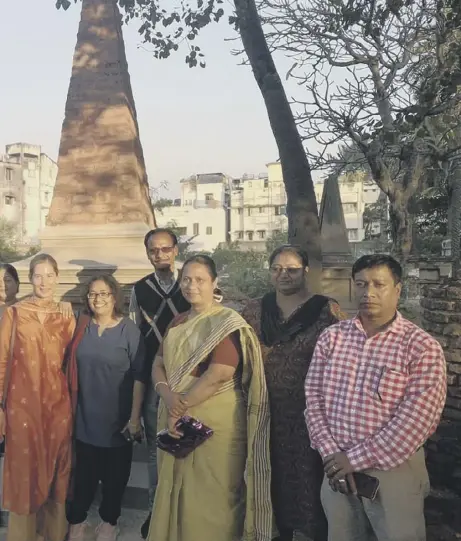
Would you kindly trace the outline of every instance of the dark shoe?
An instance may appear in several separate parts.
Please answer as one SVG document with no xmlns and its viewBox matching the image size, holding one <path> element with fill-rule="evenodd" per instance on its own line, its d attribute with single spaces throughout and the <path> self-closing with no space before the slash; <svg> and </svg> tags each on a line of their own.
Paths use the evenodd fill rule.
<svg viewBox="0 0 461 541">
<path fill-rule="evenodd" d="M 143 524 L 141 528 L 141 536 L 143 539 L 147 539 L 149 531 L 150 523 L 152 514 L 150 513 L 147 518 L 145 522 Z"/>
</svg>

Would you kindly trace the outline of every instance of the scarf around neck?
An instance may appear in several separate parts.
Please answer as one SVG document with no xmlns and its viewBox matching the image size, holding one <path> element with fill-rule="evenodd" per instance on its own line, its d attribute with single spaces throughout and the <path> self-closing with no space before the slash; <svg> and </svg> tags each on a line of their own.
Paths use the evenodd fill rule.
<svg viewBox="0 0 461 541">
<path fill-rule="evenodd" d="M 322 310 L 331 299 L 322 295 L 314 295 L 298 308 L 286 321 L 282 320 L 280 309 L 277 304 L 275 291 L 267 294 L 262 298 L 261 307 L 261 333 L 262 343 L 269 348 L 278 343 L 283 343 L 292 341 L 297 335 L 316 323 Z"/>
</svg>

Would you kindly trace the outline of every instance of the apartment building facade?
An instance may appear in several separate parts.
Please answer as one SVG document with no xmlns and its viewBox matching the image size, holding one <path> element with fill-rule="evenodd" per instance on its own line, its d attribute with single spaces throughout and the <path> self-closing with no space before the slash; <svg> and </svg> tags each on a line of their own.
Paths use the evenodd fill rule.
<svg viewBox="0 0 461 541">
<path fill-rule="evenodd" d="M 242 249 L 265 249 L 266 242 L 272 235 L 287 231 L 288 221 L 286 214 L 286 194 L 283 182 L 282 170 L 279 162 L 267 163 L 267 172 L 257 175 L 245 175 L 240 179 L 234 179 L 231 186 L 230 197 L 230 209 L 231 241 L 238 242 Z"/>
<path fill-rule="evenodd" d="M 191 249 L 196 250 L 213 251 L 216 247 L 227 242 L 238 243 L 241 250 L 265 250 L 267 241 L 271 236 L 288 231 L 288 219 L 286 213 L 287 200 L 280 162 L 272 162 L 267 165 L 267 171 L 258 175 L 244 175 L 240 178 L 232 178 L 221 173 L 194 175 L 181 181 L 181 198 L 173 205 L 156 212 L 157 223 L 161 226 L 175 226 L 182 236 L 191 240 Z M 364 240 L 365 230 L 363 216 L 366 206 L 377 202 L 380 195 L 379 187 L 365 173 L 355 172 L 343 175 L 339 179 L 340 192 L 349 241 L 353 243 Z M 320 208 L 323 190 L 323 182 L 319 182 L 314 185 L 317 202 Z M 374 234 L 379 232 L 379 223 L 372 224 Z"/>
<path fill-rule="evenodd" d="M 44 227 L 52 198 L 58 170 L 57 165 L 50 157 L 43 153 L 40 146 L 23 143 L 16 143 L 5 146 L 5 154 L 0 155 L 0 216 L 15 226 L 17 243 L 26 247 L 38 243 L 40 230 Z"/>
<path fill-rule="evenodd" d="M 211 174 L 197 174 L 181 180 L 181 198 L 172 206 L 156 211 L 156 219 L 159 226 L 163 227 L 174 226 L 182 237 L 191 240 L 191 249 L 195 251 L 212 251 L 218 246 L 229 241 L 230 216 L 229 201 L 229 192 L 232 178 L 222 173 L 215 173 Z"/>
</svg>

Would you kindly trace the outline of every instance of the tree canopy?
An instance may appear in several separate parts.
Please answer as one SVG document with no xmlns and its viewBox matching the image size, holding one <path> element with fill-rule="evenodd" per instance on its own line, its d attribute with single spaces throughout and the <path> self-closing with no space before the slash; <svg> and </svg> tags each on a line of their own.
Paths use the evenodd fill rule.
<svg viewBox="0 0 461 541">
<path fill-rule="evenodd" d="M 456 156 L 461 144 L 452 137 L 461 124 L 459 115 L 453 114 L 461 100 L 457 87 L 461 79 L 460 59 L 459 16 L 445 0 L 418 0 L 403 2 L 379 0 L 352 3 L 347 0 L 311 0 L 304 2 L 289 0 L 263 0 L 260 5 L 268 40 L 272 47 L 284 52 L 294 60 L 288 75 L 305 90 L 296 100 L 298 107 L 297 124 L 308 145 L 307 151 L 313 167 L 328 168 L 342 163 L 334 154 L 337 144 L 349 141 L 368 167 L 374 180 L 389 198 L 392 236 L 397 253 L 403 260 L 410 253 L 412 240 L 412 219 L 408 209 L 410 202 L 422 187 L 426 169 L 434 164 L 446 163 Z M 323 149 L 318 154 L 311 151 L 313 140 Z M 443 129 L 434 130 L 434 122 L 443 125 Z"/>
</svg>

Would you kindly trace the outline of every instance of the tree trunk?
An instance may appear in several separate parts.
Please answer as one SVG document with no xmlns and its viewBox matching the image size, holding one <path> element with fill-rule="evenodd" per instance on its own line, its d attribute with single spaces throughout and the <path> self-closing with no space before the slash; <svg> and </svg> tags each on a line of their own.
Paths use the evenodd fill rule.
<svg viewBox="0 0 461 541">
<path fill-rule="evenodd" d="M 399 261 L 404 268 L 411 252 L 413 236 L 413 220 L 405 202 L 400 198 L 393 198 L 389 200 L 389 211 L 391 231 L 392 247 L 393 254 Z"/>
<path fill-rule="evenodd" d="M 454 278 L 461 269 L 461 187 L 461 162 L 455 165 L 453 170 L 451 182 L 451 195 L 449 211 L 451 219 L 451 255 L 453 263 L 453 274 Z"/>
<path fill-rule="evenodd" d="M 321 280 L 322 262 L 321 241 L 316 198 L 309 163 L 282 83 L 267 44 L 254 0 L 234 0 L 240 35 L 257 83 L 264 99 L 270 123 L 278 148 L 287 196 L 287 208 L 289 227 L 289 242 L 301 245 L 308 252 L 310 264 L 309 287 L 314 292 L 321 292 Z"/>
</svg>

